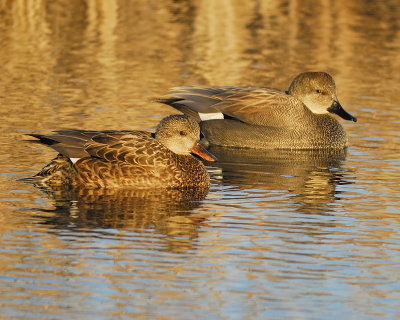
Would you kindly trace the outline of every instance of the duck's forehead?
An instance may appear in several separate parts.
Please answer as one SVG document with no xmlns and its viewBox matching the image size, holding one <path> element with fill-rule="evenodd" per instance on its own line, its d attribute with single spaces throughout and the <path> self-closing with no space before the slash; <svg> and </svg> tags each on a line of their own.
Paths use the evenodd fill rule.
<svg viewBox="0 0 400 320">
<path fill-rule="evenodd" d="M 200 128 L 197 122 L 190 118 L 186 118 L 184 122 L 183 120 L 180 124 L 180 125 L 182 128 L 186 128 L 190 130 L 190 131 L 194 133 L 198 133 L 200 132 Z"/>
<path fill-rule="evenodd" d="M 329 74 L 323 73 L 317 73 L 312 77 L 310 82 L 312 86 L 318 86 L 323 87 L 327 89 L 334 90 L 335 86 L 334 80 L 333 79 Z"/>
<path fill-rule="evenodd" d="M 199 136 L 200 134 L 200 128 L 198 124 L 194 121 L 191 122 L 185 127 L 189 129 L 189 132 L 196 136 Z"/>
</svg>

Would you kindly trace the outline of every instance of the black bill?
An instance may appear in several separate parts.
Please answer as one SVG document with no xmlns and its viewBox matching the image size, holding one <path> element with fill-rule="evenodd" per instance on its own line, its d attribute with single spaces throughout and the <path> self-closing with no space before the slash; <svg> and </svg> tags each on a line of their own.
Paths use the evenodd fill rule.
<svg viewBox="0 0 400 320">
<path fill-rule="evenodd" d="M 357 122 L 357 118 L 353 116 L 344 110 L 340 103 L 336 101 L 334 101 L 331 106 L 327 110 L 332 113 L 336 114 L 346 120 L 350 120 L 356 122 Z"/>
</svg>

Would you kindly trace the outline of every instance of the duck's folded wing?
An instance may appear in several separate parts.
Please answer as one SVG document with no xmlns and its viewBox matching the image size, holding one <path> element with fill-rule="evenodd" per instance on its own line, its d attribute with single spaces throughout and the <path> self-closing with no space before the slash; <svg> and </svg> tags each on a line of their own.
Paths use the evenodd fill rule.
<svg viewBox="0 0 400 320">
<path fill-rule="evenodd" d="M 158 161 L 162 161 L 159 158 L 159 153 L 160 149 L 166 149 L 152 137 L 152 134 L 148 132 L 133 131 L 131 132 L 110 132 L 108 133 L 102 132 L 92 137 L 85 145 L 85 150 L 90 156 L 104 160 L 108 162 L 125 162 L 130 164 L 153 165 Z"/>
<path fill-rule="evenodd" d="M 170 105 L 184 113 L 199 121 L 206 119 L 219 119 L 218 114 L 222 114 L 249 124 L 280 127 L 289 127 L 296 123 L 310 112 L 301 101 L 286 93 L 280 90 L 262 87 L 179 87 L 171 89 L 171 93 L 162 97 L 157 101 Z"/>
<path fill-rule="evenodd" d="M 49 146 L 63 155 L 69 158 L 81 158 L 89 155 L 84 151 L 84 146 L 88 140 L 89 140 L 95 135 L 99 133 L 98 131 L 89 131 L 73 129 L 69 129 L 67 130 L 59 130 L 47 135 L 35 134 L 29 134 L 29 135 L 38 139 L 40 143 L 44 144 Z"/>
<path fill-rule="evenodd" d="M 49 146 L 63 155 L 71 159 L 76 159 L 86 157 L 90 155 L 85 151 L 85 147 L 86 143 L 92 139 L 93 137 L 102 133 L 111 134 L 116 131 L 93 131 L 89 130 L 69 129 L 64 130 L 57 130 L 52 133 L 47 135 L 35 134 L 29 134 L 29 135 L 38 139 L 40 143 L 44 144 Z M 128 130 L 123 132 L 129 132 Z"/>
</svg>

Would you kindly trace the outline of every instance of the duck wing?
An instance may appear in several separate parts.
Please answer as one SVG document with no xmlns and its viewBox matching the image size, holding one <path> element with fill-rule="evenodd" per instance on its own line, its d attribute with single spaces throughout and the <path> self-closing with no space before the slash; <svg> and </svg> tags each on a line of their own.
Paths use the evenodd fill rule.
<svg viewBox="0 0 400 320">
<path fill-rule="evenodd" d="M 281 90 L 263 87 L 242 87 L 232 86 L 230 87 L 180 87 L 172 88 L 171 93 L 162 97 L 157 101 L 169 105 L 190 116 L 199 122 L 203 120 L 223 118 L 232 118 L 250 124 L 278 127 L 290 127 L 298 123 L 300 118 L 306 117 L 311 111 L 299 100 Z"/>
<path fill-rule="evenodd" d="M 163 162 L 162 154 L 170 151 L 153 138 L 151 133 L 140 131 L 129 131 L 125 132 L 101 132 L 91 138 L 85 145 L 85 152 L 92 157 L 104 160 L 108 162 L 123 162 L 135 165 L 145 166 L 159 164 Z"/>
<path fill-rule="evenodd" d="M 101 134 L 128 133 L 131 131 L 93 131 L 89 130 L 69 129 L 64 130 L 57 130 L 52 133 L 47 135 L 35 134 L 28 134 L 40 140 L 36 142 L 38 142 L 49 146 L 63 155 L 71 159 L 78 158 L 88 157 L 89 153 L 85 149 L 85 145 L 95 136 Z"/>
</svg>

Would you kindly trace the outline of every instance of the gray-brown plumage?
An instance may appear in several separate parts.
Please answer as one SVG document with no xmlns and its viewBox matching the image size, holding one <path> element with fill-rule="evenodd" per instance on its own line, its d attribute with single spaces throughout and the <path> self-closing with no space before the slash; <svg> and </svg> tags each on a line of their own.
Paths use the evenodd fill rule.
<svg viewBox="0 0 400 320">
<path fill-rule="evenodd" d="M 190 153 L 194 153 L 209 161 L 214 161 L 213 156 L 204 149 L 198 142 L 200 135 L 200 129 L 197 123 L 185 115 L 172 115 L 162 120 L 158 126 L 155 134 L 141 131 L 105 131 L 61 130 L 49 135 L 30 134 L 42 143 L 48 145 L 59 152 L 58 156 L 42 169 L 34 178 L 43 185 L 54 186 L 69 185 L 73 187 L 100 188 L 134 187 L 139 188 L 177 188 L 204 187 L 209 188 L 209 176 L 203 164 Z"/>
<path fill-rule="evenodd" d="M 345 119 L 356 122 L 356 118 L 347 113 L 338 102 L 334 80 L 329 74 L 322 72 L 307 72 L 299 75 L 294 79 L 287 92 L 265 87 L 179 87 L 171 89 L 172 93 L 161 97 L 158 101 L 169 105 L 190 116 L 200 124 L 202 133 L 209 144 L 222 146 L 263 149 L 303 149 L 342 148 L 347 145 L 346 133 L 340 123 L 329 113 L 334 113 Z"/>
</svg>

